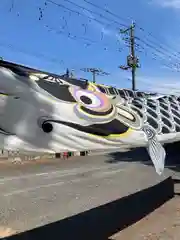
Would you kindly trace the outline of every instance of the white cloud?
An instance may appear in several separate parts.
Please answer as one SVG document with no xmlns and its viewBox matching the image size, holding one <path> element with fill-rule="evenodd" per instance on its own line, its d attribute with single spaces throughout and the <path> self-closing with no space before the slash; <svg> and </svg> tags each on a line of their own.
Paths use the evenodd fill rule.
<svg viewBox="0 0 180 240">
<path fill-rule="evenodd" d="M 168 94 L 166 95 L 172 94 L 180 96 L 180 79 L 177 74 L 170 74 L 166 75 L 162 73 L 163 74 L 159 73 L 153 75 L 146 73 L 141 74 L 137 74 L 136 79 L 136 88 L 141 91 L 154 92 L 161 94 Z M 99 78 L 98 81 L 100 83 L 109 85 L 114 86 L 118 88 L 131 88 L 131 72 L 129 71 L 124 71 L 120 70 L 116 72 L 115 72 L 106 79 L 107 78 Z"/>
<path fill-rule="evenodd" d="M 149 76 L 143 75 L 145 76 L 137 76 L 137 84 L 140 89 L 146 91 L 146 90 L 160 93 L 167 94 L 171 94 L 180 95 L 180 81 L 178 77 L 169 77 L 161 76 L 163 77 L 155 76 Z"/>
<path fill-rule="evenodd" d="M 177 9 L 180 10 L 180 0 L 151 0 L 151 3 L 156 4 L 162 7 L 167 8 Z"/>
</svg>

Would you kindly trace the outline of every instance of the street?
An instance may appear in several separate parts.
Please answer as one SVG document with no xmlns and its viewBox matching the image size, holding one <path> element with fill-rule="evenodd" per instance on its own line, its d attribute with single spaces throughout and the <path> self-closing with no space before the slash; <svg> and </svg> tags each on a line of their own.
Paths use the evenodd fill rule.
<svg viewBox="0 0 180 240">
<path fill-rule="evenodd" d="M 21 232 L 30 229 L 71 216 L 84 211 L 112 201 L 150 186 L 160 181 L 164 178 L 157 175 L 153 167 L 144 165 L 139 163 L 130 163 L 126 162 L 108 163 L 109 155 L 101 156 L 78 157 L 63 161 L 52 159 L 44 163 L 32 163 L 25 165 L 19 165 L 9 166 L 5 164 L 0 168 L 0 189 L 1 199 L 0 210 L 1 214 L 0 219 L 0 225 L 8 227 L 17 232 Z M 165 170 L 165 177 L 173 172 L 171 170 Z"/>
</svg>

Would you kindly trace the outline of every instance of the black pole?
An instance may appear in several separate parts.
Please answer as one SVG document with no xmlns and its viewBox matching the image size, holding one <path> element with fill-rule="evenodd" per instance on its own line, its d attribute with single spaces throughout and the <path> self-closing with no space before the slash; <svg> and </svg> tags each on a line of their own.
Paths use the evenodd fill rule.
<svg viewBox="0 0 180 240">
<path fill-rule="evenodd" d="M 93 77 L 93 83 L 97 82 L 96 81 L 96 74 L 95 70 L 92 71 Z"/>
</svg>

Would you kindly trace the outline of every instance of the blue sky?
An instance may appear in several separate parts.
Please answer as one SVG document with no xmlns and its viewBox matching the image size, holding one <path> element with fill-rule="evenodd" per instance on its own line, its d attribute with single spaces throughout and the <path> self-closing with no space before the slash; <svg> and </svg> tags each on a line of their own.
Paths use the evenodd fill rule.
<svg viewBox="0 0 180 240">
<path fill-rule="evenodd" d="M 111 74 L 109 76 L 97 77 L 97 82 L 113 85 L 120 87 L 131 88 L 130 73 L 119 69 L 118 66 L 126 63 L 126 56 L 129 50 L 125 45 L 119 30 L 122 26 L 109 21 L 91 12 L 84 10 L 83 7 L 101 14 L 121 24 L 130 25 L 132 19 L 136 22 L 138 27 L 135 30 L 136 36 L 143 40 L 154 40 L 149 33 L 156 37 L 158 50 L 160 44 L 170 45 L 169 51 L 172 54 L 180 52 L 180 31 L 178 30 L 180 22 L 180 0 L 125 0 L 127 1 L 89 0 L 103 7 L 120 16 L 122 19 L 113 18 L 113 16 L 97 9 L 87 3 L 83 0 L 70 0 L 82 6 L 81 9 L 69 3 L 65 0 L 53 0 L 54 2 L 59 3 L 68 8 L 74 11 L 74 12 L 68 10 L 51 3 L 45 4 L 46 0 L 33 0 L 29 1 L 21 0 L 1 0 L 0 7 L 0 27 L 1 31 L 0 46 L 0 54 L 4 59 L 44 70 L 61 74 L 68 67 L 73 70 L 78 77 L 86 77 L 91 78 L 90 74 L 80 71 L 81 68 L 88 67 L 98 67 Z M 151 52 L 154 50 L 146 48 L 141 53 L 137 53 L 140 58 L 141 67 L 137 72 L 137 88 L 144 90 L 156 90 L 160 92 L 169 92 L 169 89 L 180 92 L 180 72 L 170 70 L 163 66 L 162 61 L 156 61 L 152 59 Z M 169 63 L 168 57 L 158 52 L 158 59 L 163 58 L 165 63 Z M 177 62 L 178 58 L 174 58 L 173 63 Z M 142 32 L 139 27 L 146 29 Z M 88 44 L 84 39 L 89 39 Z M 141 41 L 139 46 L 143 46 Z M 100 22 L 94 21 L 94 18 Z M 74 35 L 76 39 L 72 39 Z M 146 57 L 145 53 L 149 54 Z"/>
</svg>

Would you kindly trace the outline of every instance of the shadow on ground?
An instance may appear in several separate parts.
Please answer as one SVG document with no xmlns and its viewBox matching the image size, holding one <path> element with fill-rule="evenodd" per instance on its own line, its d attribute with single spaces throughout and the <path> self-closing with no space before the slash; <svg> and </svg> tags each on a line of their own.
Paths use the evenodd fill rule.
<svg viewBox="0 0 180 240">
<path fill-rule="evenodd" d="M 180 179 L 173 178 L 173 182 L 174 182 L 174 188 L 176 185 L 179 185 L 180 186 Z M 175 196 L 180 196 L 180 193 L 179 190 L 178 190 L 178 192 L 177 192 L 177 188 L 176 191 L 174 191 L 174 194 Z M 178 188 L 178 189 L 180 189 Z"/>
<path fill-rule="evenodd" d="M 13 236 L 6 238 L 8 240 L 20 240 L 24 239 L 28 240 L 43 239 L 60 239 L 67 240 L 72 239 L 83 240 L 87 239 L 96 240 L 108 240 L 111 236 L 138 221 L 150 213 L 170 199 L 174 197 L 174 183 L 171 177 L 161 182 L 156 185 L 143 190 L 131 195 L 121 198 L 117 200 L 76 215 L 35 229 Z"/>
<path fill-rule="evenodd" d="M 110 153 L 109 155 L 109 159 L 105 162 L 112 163 L 116 163 L 120 161 L 127 162 L 140 162 L 146 165 L 153 165 L 151 160 L 150 159 L 146 149 L 144 148 L 137 148 L 127 152 L 120 152 Z M 167 144 L 169 145 L 165 146 L 166 154 L 165 166 L 168 168 L 178 172 L 180 171 L 180 143 L 175 143 L 171 144 Z"/>
</svg>

